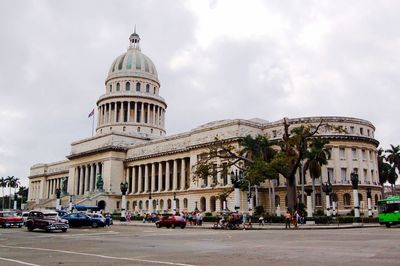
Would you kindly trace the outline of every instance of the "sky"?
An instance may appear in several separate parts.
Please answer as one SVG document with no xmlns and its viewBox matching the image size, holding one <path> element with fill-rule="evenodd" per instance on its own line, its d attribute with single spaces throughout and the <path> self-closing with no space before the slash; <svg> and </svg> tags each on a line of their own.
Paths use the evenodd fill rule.
<svg viewBox="0 0 400 266">
<path fill-rule="evenodd" d="M 96 101 L 105 91 L 104 82 L 111 64 L 115 58 L 127 50 L 129 37 L 135 26 L 141 38 L 141 50 L 155 62 L 161 84 L 160 95 L 167 101 L 166 125 L 167 135 L 184 132 L 215 120 L 240 118 L 245 119 L 259 118 L 270 121 L 307 116 L 344 116 L 360 118 L 372 122 L 376 128 L 375 137 L 385 149 L 391 144 L 398 145 L 400 128 L 399 120 L 400 78 L 400 15 L 400 1 L 288 1 L 248 1 L 226 0 L 201 1 L 151 0 L 80 1 L 76 0 L 43 1 L 1 0 L 0 8 L 0 176 L 16 176 L 27 187 L 30 165 L 64 160 L 70 152 L 70 143 L 91 136 L 92 120 L 87 116 L 96 105 Z"/>
</svg>

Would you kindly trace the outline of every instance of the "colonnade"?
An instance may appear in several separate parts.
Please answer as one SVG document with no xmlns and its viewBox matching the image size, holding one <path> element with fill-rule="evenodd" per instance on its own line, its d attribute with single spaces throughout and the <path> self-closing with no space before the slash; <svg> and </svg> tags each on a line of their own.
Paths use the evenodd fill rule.
<svg viewBox="0 0 400 266">
<path fill-rule="evenodd" d="M 126 180 L 128 183 L 128 194 L 136 194 L 153 192 L 170 191 L 185 190 L 189 188 L 190 182 L 190 158 L 185 157 L 185 158 L 176 159 L 159 162 L 130 166 L 126 170 Z"/>
<path fill-rule="evenodd" d="M 152 125 L 158 127 L 164 128 L 164 123 L 165 109 L 158 105 L 150 103 L 134 101 L 118 101 L 116 102 L 104 103 L 98 107 L 98 126 L 111 123 L 124 122 L 144 123 Z"/>
<path fill-rule="evenodd" d="M 40 180 L 36 180 L 38 181 L 31 181 L 31 184 L 29 188 L 32 190 L 29 194 L 30 195 L 30 199 L 28 200 L 38 200 L 43 197 L 41 197 L 41 185 L 42 181 Z"/>
<path fill-rule="evenodd" d="M 47 198 L 55 197 L 57 188 L 62 189 L 64 188 L 64 191 L 61 192 L 66 192 L 67 186 L 63 187 L 63 183 L 66 178 L 68 181 L 68 177 L 56 177 L 58 178 L 54 178 L 46 180 L 46 192 Z"/>
<path fill-rule="evenodd" d="M 74 194 L 77 195 L 83 195 L 96 190 L 96 178 L 99 173 L 102 177 L 103 175 L 103 163 L 99 162 L 97 163 L 92 163 L 79 166 L 75 167 L 75 181 Z"/>
</svg>

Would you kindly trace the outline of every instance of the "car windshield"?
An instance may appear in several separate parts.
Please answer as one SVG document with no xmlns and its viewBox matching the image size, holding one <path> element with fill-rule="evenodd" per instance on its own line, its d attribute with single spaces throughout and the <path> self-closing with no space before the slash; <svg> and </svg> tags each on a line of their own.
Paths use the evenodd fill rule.
<svg viewBox="0 0 400 266">
<path fill-rule="evenodd" d="M 59 215 L 56 213 L 46 213 L 43 215 L 47 218 L 55 218 Z"/>
<path fill-rule="evenodd" d="M 13 212 L 5 212 L 4 214 L 3 212 L 3 217 L 17 217 L 17 213 Z"/>
</svg>

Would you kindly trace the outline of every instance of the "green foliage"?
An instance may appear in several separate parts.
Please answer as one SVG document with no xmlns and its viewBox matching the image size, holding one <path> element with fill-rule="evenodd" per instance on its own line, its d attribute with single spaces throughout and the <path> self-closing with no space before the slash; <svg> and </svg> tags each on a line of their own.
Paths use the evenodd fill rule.
<svg viewBox="0 0 400 266">
<path fill-rule="evenodd" d="M 263 206 L 257 206 L 255 209 L 255 215 L 259 215 L 264 213 L 265 211 Z"/>
<path fill-rule="evenodd" d="M 320 209 L 318 210 L 316 210 L 314 215 L 317 216 L 324 216 L 324 211 Z"/>
<path fill-rule="evenodd" d="M 212 216 L 212 213 L 211 212 L 207 212 L 203 215 L 208 216 Z"/>
<path fill-rule="evenodd" d="M 215 222 L 219 220 L 219 217 L 215 216 L 204 216 L 203 218 L 203 222 Z"/>
</svg>

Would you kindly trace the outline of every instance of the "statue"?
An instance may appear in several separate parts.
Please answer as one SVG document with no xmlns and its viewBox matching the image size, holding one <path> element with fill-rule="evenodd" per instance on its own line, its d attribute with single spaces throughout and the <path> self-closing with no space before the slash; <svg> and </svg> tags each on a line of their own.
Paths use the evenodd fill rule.
<svg viewBox="0 0 400 266">
<path fill-rule="evenodd" d="M 62 186 L 61 191 L 63 194 L 67 193 L 68 179 L 67 177 L 63 177 L 62 180 L 62 184 L 61 182 Z"/>
<path fill-rule="evenodd" d="M 55 191 L 56 197 L 58 199 L 60 199 L 61 191 L 58 187 Z"/>
<path fill-rule="evenodd" d="M 351 173 L 351 180 L 353 188 L 354 189 L 358 189 L 358 185 L 359 181 L 358 174 L 356 172 L 352 172 L 354 173 Z"/>
<path fill-rule="evenodd" d="M 97 179 L 96 183 L 96 187 L 98 191 L 103 191 L 103 187 L 104 183 L 100 173 L 98 173 L 96 179 Z"/>
</svg>

